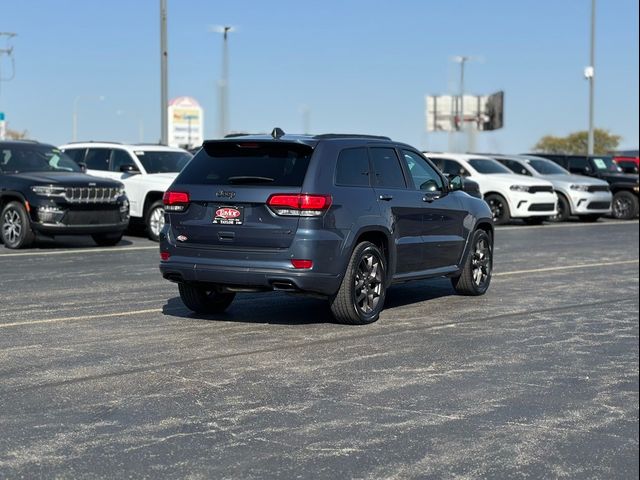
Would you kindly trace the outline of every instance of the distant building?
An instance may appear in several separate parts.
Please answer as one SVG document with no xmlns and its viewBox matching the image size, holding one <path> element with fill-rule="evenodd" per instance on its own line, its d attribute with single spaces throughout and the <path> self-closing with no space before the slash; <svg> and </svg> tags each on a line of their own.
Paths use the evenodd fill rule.
<svg viewBox="0 0 640 480">
<path fill-rule="evenodd" d="M 169 102 L 168 113 L 168 142 L 169 146 L 178 147 L 189 149 L 200 146 L 203 141 L 203 109 L 194 98 L 184 96 L 175 98 Z"/>
</svg>

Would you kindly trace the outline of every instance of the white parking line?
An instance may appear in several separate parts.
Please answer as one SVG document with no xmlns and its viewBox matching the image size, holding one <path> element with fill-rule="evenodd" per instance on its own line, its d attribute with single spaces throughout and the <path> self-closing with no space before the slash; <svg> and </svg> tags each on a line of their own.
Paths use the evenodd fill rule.
<svg viewBox="0 0 640 480">
<path fill-rule="evenodd" d="M 28 321 L 0 324 L 0 328 L 14 327 L 28 325 L 56 323 L 71 321 L 91 320 L 96 319 L 110 318 L 122 316 L 131 316 L 149 313 L 160 313 L 164 310 L 161 308 L 139 310 L 93 315 L 86 315 L 71 317 L 65 317 L 41 320 Z M 590 268 L 594 268 L 604 266 L 609 266 L 633 264 L 638 264 L 640 260 L 632 260 L 624 261 L 574 265 L 526 270 L 504 272 L 500 272 L 493 274 L 494 277 L 501 276 L 518 275 L 532 273 Z"/>
<path fill-rule="evenodd" d="M 153 246 L 127 247 L 96 248 L 76 249 L 49 251 L 23 252 L 17 253 L 0 254 L 0 259 L 4 257 L 34 256 L 57 255 L 79 253 L 101 253 L 108 252 L 112 253 L 119 252 L 137 251 L 144 250 L 159 250 L 159 245 Z"/>
<path fill-rule="evenodd" d="M 610 266 L 632 264 L 638 264 L 640 260 L 634 260 L 596 263 L 567 266 L 551 267 L 535 269 L 504 272 L 498 272 L 493 274 L 492 277 L 502 276 L 517 275 L 521 274 L 545 272 L 568 270 L 587 268 L 592 268 L 604 266 Z"/>
</svg>

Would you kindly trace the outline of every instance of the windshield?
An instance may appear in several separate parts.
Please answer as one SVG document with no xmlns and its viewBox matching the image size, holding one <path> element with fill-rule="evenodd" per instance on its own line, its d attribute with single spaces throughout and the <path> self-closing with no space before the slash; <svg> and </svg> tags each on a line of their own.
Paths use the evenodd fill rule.
<svg viewBox="0 0 640 480">
<path fill-rule="evenodd" d="M 135 150 L 135 154 L 142 164 L 147 173 L 151 174 L 156 173 L 161 173 L 180 172 L 192 157 L 191 153 L 178 151 L 161 151 Z"/>
<path fill-rule="evenodd" d="M 0 171 L 6 173 L 37 172 L 45 171 L 50 172 L 81 172 L 81 168 L 67 155 L 56 148 L 50 146 L 39 144 L 28 144 L 6 145 L 0 146 Z"/>
<path fill-rule="evenodd" d="M 467 161 L 478 173 L 485 174 L 512 174 L 513 172 L 495 160 L 489 159 L 471 159 Z"/>
<path fill-rule="evenodd" d="M 596 170 L 603 172 L 608 172 L 621 173 L 622 169 L 613 161 L 612 157 L 606 156 L 601 157 L 595 157 L 591 158 L 591 162 Z"/>
<path fill-rule="evenodd" d="M 568 175 L 569 172 L 555 163 L 549 160 L 543 159 L 531 159 L 527 161 L 529 165 L 537 172 L 544 175 Z"/>
</svg>

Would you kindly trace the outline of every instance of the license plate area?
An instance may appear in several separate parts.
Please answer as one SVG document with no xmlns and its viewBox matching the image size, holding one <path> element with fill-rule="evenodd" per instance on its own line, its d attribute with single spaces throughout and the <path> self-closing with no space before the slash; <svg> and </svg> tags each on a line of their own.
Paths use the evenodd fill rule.
<svg viewBox="0 0 640 480">
<path fill-rule="evenodd" d="M 228 205 L 213 205 L 213 219 L 211 223 L 221 225 L 242 225 L 244 221 L 244 206 Z"/>
</svg>

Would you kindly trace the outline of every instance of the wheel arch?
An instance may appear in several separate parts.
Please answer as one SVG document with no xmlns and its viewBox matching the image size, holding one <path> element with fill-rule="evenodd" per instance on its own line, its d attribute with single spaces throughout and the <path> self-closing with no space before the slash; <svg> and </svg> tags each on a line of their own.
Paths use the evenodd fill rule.
<svg viewBox="0 0 640 480">
<path fill-rule="evenodd" d="M 395 270 L 396 255 L 394 249 L 391 247 L 393 243 L 392 237 L 389 231 L 382 226 L 376 226 L 374 225 L 361 228 L 353 237 L 354 240 L 344 249 L 343 271 L 345 269 L 351 255 L 358 244 L 364 241 L 369 241 L 378 247 L 383 253 L 387 267 L 387 282 L 391 278 Z"/>
<path fill-rule="evenodd" d="M 146 219 L 150 205 L 163 198 L 164 192 L 160 191 L 152 190 L 146 193 L 144 202 L 143 206 L 142 215 L 143 220 L 147 220 Z"/>
</svg>

